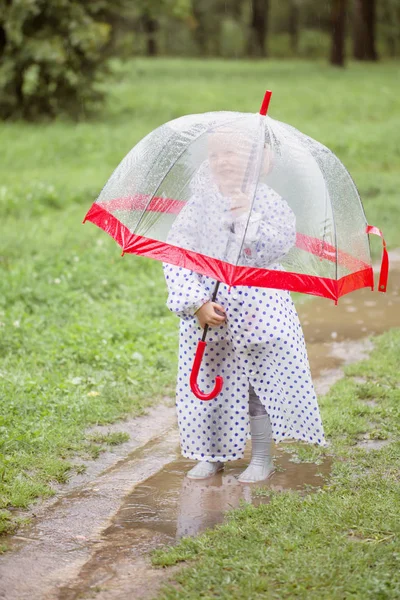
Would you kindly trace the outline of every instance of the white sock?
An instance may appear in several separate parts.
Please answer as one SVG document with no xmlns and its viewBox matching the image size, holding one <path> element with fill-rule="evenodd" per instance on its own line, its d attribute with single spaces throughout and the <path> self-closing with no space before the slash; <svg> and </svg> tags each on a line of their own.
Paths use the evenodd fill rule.
<svg viewBox="0 0 400 600">
<path fill-rule="evenodd" d="M 212 462 L 212 463 L 203 461 L 205 462 L 200 462 L 195 466 L 186 474 L 189 479 L 205 479 L 214 476 L 215 474 L 223 469 L 224 465 L 222 462 Z"/>
<path fill-rule="evenodd" d="M 272 440 L 272 430 L 270 420 L 268 414 L 250 417 L 250 426 L 252 446 L 252 456 L 250 464 L 246 470 L 239 476 L 238 480 L 243 483 L 252 483 L 262 481 L 268 478 L 274 471 L 274 467 L 271 454 Z"/>
</svg>

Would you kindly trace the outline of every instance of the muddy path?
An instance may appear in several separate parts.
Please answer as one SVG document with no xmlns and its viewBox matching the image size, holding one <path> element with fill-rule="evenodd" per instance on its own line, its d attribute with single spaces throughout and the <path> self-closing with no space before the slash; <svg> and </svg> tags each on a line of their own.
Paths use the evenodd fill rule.
<svg viewBox="0 0 400 600">
<path fill-rule="evenodd" d="M 249 486 L 238 484 L 236 476 L 249 458 L 229 464 L 223 473 L 206 482 L 195 482 L 184 479 L 191 462 L 180 458 L 173 406 L 167 398 L 162 405 L 151 410 L 148 416 L 129 422 L 116 424 L 106 430 L 128 431 L 132 437 L 130 442 L 90 463 L 85 474 L 71 478 L 67 485 L 59 488 L 55 499 L 35 506 L 33 523 L 7 540 L 13 551 L 0 557 L 0 597 L 7 600 L 42 599 L 72 600 L 80 598 L 115 599 L 154 597 L 165 576 L 165 571 L 152 569 L 146 556 L 149 550 L 174 541 L 185 535 L 193 535 L 222 521 L 225 511 L 244 502 L 268 502 L 268 496 L 260 496 Z M 323 299 L 313 299 L 298 308 L 306 338 L 311 366 L 318 393 L 325 393 L 333 383 L 341 377 L 344 365 L 360 360 L 367 355 L 372 345 L 367 337 L 400 325 L 400 253 L 392 254 L 390 285 L 386 295 L 363 290 L 343 298 L 338 307 Z M 321 486 L 330 469 L 329 458 L 322 465 L 292 463 L 290 453 L 275 449 L 277 471 L 268 484 L 269 488 L 305 490 Z"/>
</svg>

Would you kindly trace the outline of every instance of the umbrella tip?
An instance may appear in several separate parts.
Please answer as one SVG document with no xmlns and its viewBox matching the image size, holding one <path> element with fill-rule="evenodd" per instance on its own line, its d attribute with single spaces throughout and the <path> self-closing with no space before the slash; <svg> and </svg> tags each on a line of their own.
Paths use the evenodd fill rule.
<svg viewBox="0 0 400 600">
<path fill-rule="evenodd" d="M 267 113 L 270 101 L 272 95 L 272 91 L 268 90 L 265 93 L 264 97 L 260 110 L 260 114 L 265 116 Z"/>
</svg>

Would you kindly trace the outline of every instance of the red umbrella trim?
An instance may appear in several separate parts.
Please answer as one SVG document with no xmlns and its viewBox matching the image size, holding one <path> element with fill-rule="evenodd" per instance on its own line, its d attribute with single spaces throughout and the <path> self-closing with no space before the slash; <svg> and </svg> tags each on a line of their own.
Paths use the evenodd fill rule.
<svg viewBox="0 0 400 600">
<path fill-rule="evenodd" d="M 336 301 L 342 296 L 361 287 L 374 287 L 372 267 L 361 261 L 356 261 L 365 268 L 355 272 L 351 273 L 337 280 L 304 274 L 274 270 L 237 266 L 162 242 L 134 234 L 115 217 L 108 212 L 98 203 L 94 203 L 85 218 L 107 232 L 122 247 L 123 253 L 130 253 L 146 256 L 164 262 L 189 269 L 225 283 L 230 286 L 254 286 L 280 289 L 326 297 Z M 329 260 L 328 255 L 333 257 L 332 250 L 326 244 L 323 254 L 321 250 L 322 241 L 304 236 L 307 240 L 307 250 L 316 249 L 314 253 Z M 356 260 L 342 252 L 347 261 L 347 257 Z"/>
</svg>

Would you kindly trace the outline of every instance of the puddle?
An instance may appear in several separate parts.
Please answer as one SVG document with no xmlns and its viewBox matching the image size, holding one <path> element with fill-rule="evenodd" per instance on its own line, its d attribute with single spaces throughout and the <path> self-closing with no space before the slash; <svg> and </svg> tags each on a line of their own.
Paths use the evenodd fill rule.
<svg viewBox="0 0 400 600">
<path fill-rule="evenodd" d="M 368 450 L 379 450 L 383 448 L 391 443 L 391 440 L 374 440 L 366 439 L 361 441 L 357 442 L 356 447 Z"/>
<path fill-rule="evenodd" d="M 323 394 L 342 375 L 341 370 L 345 365 L 364 359 L 372 348 L 372 344 L 366 337 L 380 334 L 394 327 L 400 327 L 400 255 L 394 253 L 390 255 L 391 263 L 387 293 L 373 292 L 366 288 L 352 293 L 341 298 L 337 307 L 333 302 L 320 298 L 314 299 L 299 306 L 298 310 L 306 341 L 312 374 L 315 379 L 318 394 Z"/>
<path fill-rule="evenodd" d="M 127 537 L 132 552 L 137 552 L 133 542 L 137 529 L 153 531 L 171 542 L 188 535 L 195 535 L 223 521 L 223 513 L 230 509 L 238 507 L 242 501 L 257 504 L 268 501 L 268 497 L 258 495 L 256 490 L 262 488 L 280 491 L 287 489 L 302 490 L 322 486 L 324 476 L 329 472 L 329 461 L 325 461 L 322 465 L 307 463 L 298 464 L 291 461 L 291 454 L 276 449 L 274 459 L 278 469 L 265 486 L 240 484 L 236 478 L 246 467 L 250 458 L 250 451 L 247 447 L 245 459 L 227 465 L 224 471 L 211 479 L 202 481 L 189 480 L 184 475 L 193 466 L 193 462 L 182 458 L 175 461 L 143 484 L 137 486 L 127 498 L 113 521 L 113 525 L 104 532 L 105 536 Z"/>
<path fill-rule="evenodd" d="M 194 535 L 221 522 L 226 511 L 245 502 L 256 504 L 268 501 L 268 495 L 258 495 L 253 486 L 239 484 L 235 476 L 249 463 L 249 448 L 244 460 L 228 464 L 225 471 L 210 480 L 197 482 L 186 480 L 184 475 L 193 463 L 177 456 L 177 438 L 175 429 L 165 432 L 159 440 L 115 464 L 108 464 L 108 469 L 73 492 L 69 492 L 48 511 L 40 514 L 35 527 L 24 528 L 16 540 L 16 551 L 0 558 L 0 577 L 3 581 L 0 597 L 8 600 L 43 599 L 71 600 L 96 596 L 97 600 L 122 598 L 143 598 L 145 591 L 153 597 L 164 571 L 151 569 L 144 556 L 151 549 L 171 543 L 186 535 Z M 318 393 L 325 393 L 331 384 L 341 377 L 343 366 L 364 358 L 372 346 L 366 336 L 381 333 L 392 327 L 400 327 L 400 260 L 391 267 L 388 294 L 361 290 L 341 299 L 337 306 L 325 299 L 314 299 L 298 308 L 306 338 L 311 368 Z M 291 462 L 291 454 L 280 449 L 275 451 L 275 461 L 279 469 L 266 484 L 267 489 L 280 490 L 291 489 L 305 491 L 322 486 L 331 466 L 328 459 L 321 465 Z M 382 444 L 382 441 L 364 440 L 361 444 Z"/>
<path fill-rule="evenodd" d="M 225 512 L 244 503 L 260 504 L 269 502 L 268 490 L 280 491 L 291 489 L 305 492 L 321 486 L 330 469 L 330 460 L 326 459 L 321 465 L 291 462 L 291 454 L 282 450 L 275 450 L 274 460 L 278 470 L 264 486 L 240 484 L 236 478 L 247 465 L 250 457 L 249 446 L 244 459 L 227 465 L 225 471 L 208 480 L 202 481 L 187 480 L 186 473 L 193 465 L 192 461 L 180 458 L 168 465 L 161 471 L 136 487 L 126 498 L 109 526 L 102 534 L 102 543 L 82 570 L 78 581 L 71 587 L 63 587 L 58 596 L 58 600 L 72 600 L 86 597 L 84 593 L 111 583 L 112 579 L 120 577 L 118 565 L 130 563 L 151 550 L 167 544 L 173 544 L 183 536 L 193 536 L 223 521 Z M 263 494 L 258 493 L 264 487 Z"/>
</svg>

